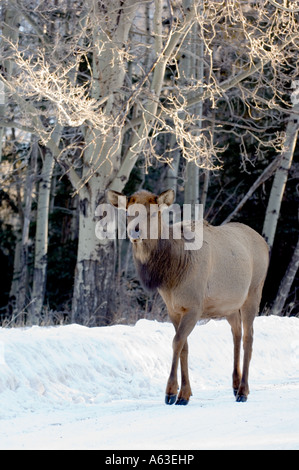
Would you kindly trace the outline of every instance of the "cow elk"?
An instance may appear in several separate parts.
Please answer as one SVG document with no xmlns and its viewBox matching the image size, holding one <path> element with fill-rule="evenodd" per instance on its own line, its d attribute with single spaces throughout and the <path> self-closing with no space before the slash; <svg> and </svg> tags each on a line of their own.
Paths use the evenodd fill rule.
<svg viewBox="0 0 299 470">
<path fill-rule="evenodd" d="M 164 222 L 161 214 L 165 206 L 171 206 L 174 201 L 174 191 L 168 190 L 159 195 L 155 195 L 147 191 L 140 191 L 125 199 L 127 212 L 132 204 L 139 204 L 145 207 L 145 221 L 132 229 L 133 217 L 129 216 L 128 235 L 133 246 L 133 256 L 137 272 L 144 287 L 152 291 L 157 289 L 166 304 L 169 316 L 176 331 L 173 341 L 173 356 L 170 374 L 167 383 L 165 400 L 166 404 L 186 405 L 192 395 L 188 372 L 188 346 L 187 339 L 198 321 L 204 319 L 226 318 L 231 326 L 234 346 L 233 388 L 237 402 L 246 402 L 249 392 L 248 377 L 253 341 L 253 323 L 258 311 L 269 261 L 268 246 L 262 237 L 248 226 L 240 223 L 229 223 L 219 226 L 213 226 L 205 222 L 201 225 L 202 232 L 202 247 L 194 250 L 186 249 L 184 237 L 178 238 L 173 236 L 173 227 L 169 231 L 169 239 L 161 237 Z M 107 190 L 107 199 L 113 206 L 118 207 L 121 194 L 111 190 Z M 158 235 L 152 239 L 148 236 L 149 230 L 146 230 L 154 217 L 158 220 Z M 240 368 L 240 351 L 243 328 L 243 346 L 244 352 L 242 374 Z M 181 387 L 178 394 L 178 384 L 177 373 L 179 358 L 181 366 Z"/>
</svg>

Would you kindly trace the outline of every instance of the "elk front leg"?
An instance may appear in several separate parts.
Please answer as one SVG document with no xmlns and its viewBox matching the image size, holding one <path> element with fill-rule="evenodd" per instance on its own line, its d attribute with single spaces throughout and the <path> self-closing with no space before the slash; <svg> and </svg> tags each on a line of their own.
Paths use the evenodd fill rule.
<svg viewBox="0 0 299 470">
<path fill-rule="evenodd" d="M 176 334 L 173 340 L 173 357 L 170 375 L 167 384 L 166 390 L 165 403 L 171 405 L 175 403 L 179 405 L 186 405 L 189 401 L 191 394 L 191 390 L 188 372 L 188 349 L 187 338 L 193 329 L 197 321 L 197 317 L 195 313 L 190 311 L 180 318 L 180 322 L 176 330 Z M 181 358 L 182 385 L 177 401 L 177 392 L 178 388 L 177 371 L 179 358 Z"/>
<path fill-rule="evenodd" d="M 192 395 L 191 388 L 189 380 L 188 367 L 188 345 L 187 340 L 183 347 L 180 355 L 181 369 L 181 388 L 177 399 L 177 395 L 178 386 L 177 375 L 178 361 L 177 354 L 173 361 L 170 375 L 168 381 L 166 390 L 165 403 L 171 405 L 174 403 L 177 405 L 187 405 L 190 397 Z"/>
<path fill-rule="evenodd" d="M 165 402 L 166 404 L 171 405 L 176 402 L 178 386 L 177 376 L 177 372 L 179 356 L 175 354 L 174 341 L 173 342 L 173 357 L 171 370 L 166 389 Z M 169 308 L 168 309 L 169 316 L 175 328 L 176 334 L 181 320 L 181 316 Z"/>
<path fill-rule="evenodd" d="M 188 367 L 188 344 L 187 339 L 184 345 L 180 356 L 181 370 L 181 387 L 176 404 L 177 405 L 187 405 L 190 397 L 192 394 L 189 378 Z"/>
<path fill-rule="evenodd" d="M 165 398 L 165 403 L 169 405 L 171 405 L 175 403 L 176 402 L 178 386 L 177 375 L 178 362 L 179 358 L 179 353 L 173 344 L 173 356 L 171 369 L 167 384 Z"/>
</svg>

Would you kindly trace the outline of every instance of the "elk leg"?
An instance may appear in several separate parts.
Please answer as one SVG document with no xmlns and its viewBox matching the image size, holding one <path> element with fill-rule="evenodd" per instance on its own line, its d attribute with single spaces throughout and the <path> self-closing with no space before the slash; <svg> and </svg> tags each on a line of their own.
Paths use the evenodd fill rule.
<svg viewBox="0 0 299 470">
<path fill-rule="evenodd" d="M 189 378 L 188 367 L 188 344 L 187 339 L 184 345 L 180 356 L 181 370 L 181 388 L 179 393 L 178 398 L 175 404 L 178 405 L 187 405 L 190 397 L 192 394 Z M 188 397 L 188 399 L 187 399 L 183 397 Z"/>
<path fill-rule="evenodd" d="M 167 385 L 165 399 L 165 403 L 169 405 L 175 404 L 177 397 L 178 384 L 177 380 L 176 373 L 178 365 L 178 357 L 177 359 L 173 357 L 172 365 L 170 374 Z M 176 333 L 177 332 L 180 322 L 180 315 L 176 314 L 168 309 L 169 316 L 175 328 Z"/>
<path fill-rule="evenodd" d="M 234 395 L 237 396 L 237 395 L 241 380 L 240 359 L 240 353 L 242 333 L 241 318 L 240 310 L 226 317 L 231 327 L 233 337 L 234 349 L 234 362 L 232 378 L 234 383 L 232 383 L 233 387 Z"/>
<path fill-rule="evenodd" d="M 253 335 L 253 326 L 246 325 L 248 326 L 244 326 L 243 345 L 244 352 L 243 365 L 243 369 L 241 381 L 239 388 L 236 395 L 236 402 L 246 402 L 249 392 L 248 378 L 249 372 L 249 366 L 251 358 L 252 353 Z"/>
<path fill-rule="evenodd" d="M 249 295 L 247 300 L 241 309 L 241 317 L 243 325 L 243 348 L 244 352 L 243 363 L 243 369 L 242 376 L 238 391 L 236 397 L 236 402 L 246 402 L 249 392 L 248 378 L 249 374 L 249 367 L 252 353 L 253 337 L 253 325 L 254 319 L 258 312 L 259 305 L 261 296 L 261 292 L 262 286 L 260 288 L 252 290 Z"/>
<path fill-rule="evenodd" d="M 183 316 L 182 316 L 179 324 L 176 328 L 176 334 L 173 340 L 173 357 L 170 375 L 167 383 L 165 401 L 166 404 L 171 404 L 175 403 L 178 386 L 177 371 L 179 358 L 181 358 L 182 370 L 182 385 L 177 403 L 178 404 L 187 404 L 191 395 L 191 389 L 188 374 L 188 365 L 187 361 L 188 351 L 187 338 L 195 326 L 197 319 L 196 312 L 190 311 Z"/>
</svg>

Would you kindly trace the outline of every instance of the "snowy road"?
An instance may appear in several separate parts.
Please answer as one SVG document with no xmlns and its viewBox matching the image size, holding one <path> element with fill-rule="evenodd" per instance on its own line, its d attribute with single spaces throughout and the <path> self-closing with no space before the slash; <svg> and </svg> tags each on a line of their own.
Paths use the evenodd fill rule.
<svg viewBox="0 0 299 470">
<path fill-rule="evenodd" d="M 190 337 L 190 374 L 193 391 L 193 396 L 188 407 L 164 406 L 164 390 L 170 365 L 173 328 L 170 324 L 141 320 L 134 327 L 122 326 L 89 329 L 75 325 L 47 328 L 0 330 L 0 449 L 111 449 L 115 450 L 140 449 L 186 450 L 203 449 L 299 449 L 299 318 L 260 317 L 256 319 L 254 349 L 250 373 L 250 395 L 247 403 L 235 403 L 231 387 L 232 357 L 232 341 L 229 325 L 224 320 L 197 326 Z"/>
</svg>

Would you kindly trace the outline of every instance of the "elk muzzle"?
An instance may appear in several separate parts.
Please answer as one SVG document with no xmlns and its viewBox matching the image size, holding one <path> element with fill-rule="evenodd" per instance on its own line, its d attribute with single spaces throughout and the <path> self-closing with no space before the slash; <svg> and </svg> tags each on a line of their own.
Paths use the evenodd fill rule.
<svg viewBox="0 0 299 470">
<path fill-rule="evenodd" d="M 138 224 L 136 227 L 132 229 L 128 229 L 128 234 L 129 238 L 132 243 L 135 243 L 142 240 L 142 232 L 139 227 Z"/>
</svg>

